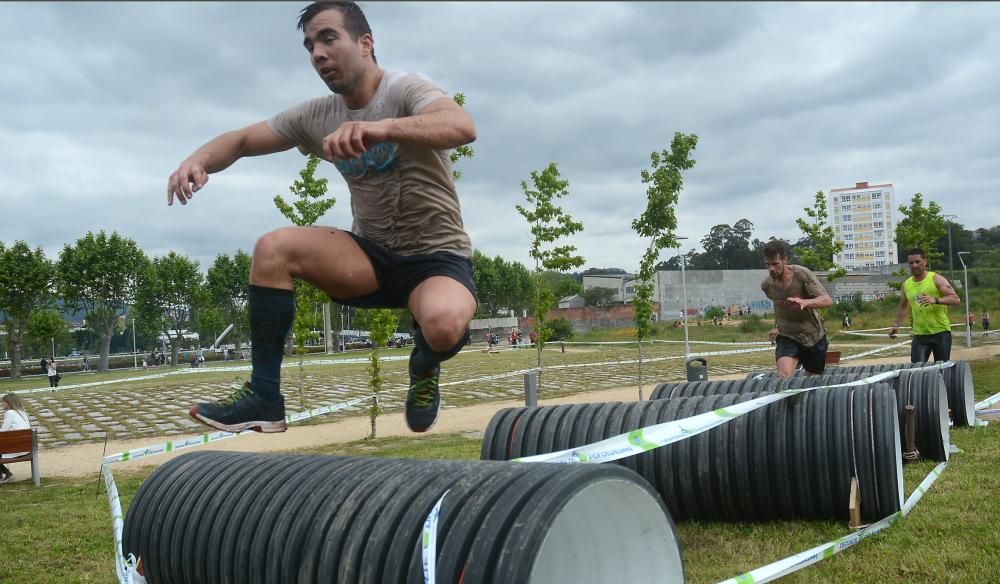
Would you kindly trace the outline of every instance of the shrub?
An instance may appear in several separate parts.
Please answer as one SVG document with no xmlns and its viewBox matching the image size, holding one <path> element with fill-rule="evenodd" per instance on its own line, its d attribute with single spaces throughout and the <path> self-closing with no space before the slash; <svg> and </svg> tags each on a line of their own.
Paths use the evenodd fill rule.
<svg viewBox="0 0 1000 584">
<path fill-rule="evenodd" d="M 571 322 L 565 318 L 558 318 L 547 322 L 546 324 L 550 331 L 549 341 L 554 341 L 567 340 L 571 339 L 574 333 Z"/>
</svg>

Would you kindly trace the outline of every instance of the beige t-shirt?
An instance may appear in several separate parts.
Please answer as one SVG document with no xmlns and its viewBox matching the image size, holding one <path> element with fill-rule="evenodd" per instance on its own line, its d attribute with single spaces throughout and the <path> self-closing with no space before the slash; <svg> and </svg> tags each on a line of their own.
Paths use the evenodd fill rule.
<svg viewBox="0 0 1000 584">
<path fill-rule="evenodd" d="M 805 346 L 813 346 L 823 338 L 826 333 L 818 310 L 812 309 L 801 310 L 796 303 L 788 301 L 787 298 L 794 297 L 809 299 L 825 295 L 826 291 L 813 273 L 803 266 L 790 265 L 793 271 L 791 282 L 787 288 L 781 288 L 769 274 L 762 283 L 761 288 L 765 295 L 774 302 L 776 323 L 780 334 L 793 339 Z"/>
<path fill-rule="evenodd" d="M 344 161 L 332 161 L 346 181 L 350 190 L 353 219 L 352 232 L 377 242 L 402 255 L 447 251 L 466 257 L 472 257 L 471 241 L 464 228 L 448 152 L 388 142 L 370 147 L 360 158 Z M 340 95 L 332 94 L 304 102 L 271 118 L 267 124 L 277 135 L 299 146 L 299 150 L 325 159 L 321 141 L 346 121 L 374 121 L 415 115 L 433 101 L 449 96 L 424 75 L 386 70 L 373 98 L 365 108 L 349 110 Z"/>
</svg>

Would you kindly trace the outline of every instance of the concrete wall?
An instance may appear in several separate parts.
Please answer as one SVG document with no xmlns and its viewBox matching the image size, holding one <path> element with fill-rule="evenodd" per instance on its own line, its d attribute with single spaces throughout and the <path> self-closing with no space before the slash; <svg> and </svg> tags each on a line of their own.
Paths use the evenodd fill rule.
<svg viewBox="0 0 1000 584">
<path fill-rule="evenodd" d="M 758 314 L 773 311 L 773 304 L 763 293 L 760 288 L 761 283 L 767 275 L 767 269 L 754 270 L 688 270 L 684 272 L 688 314 L 693 316 L 702 313 L 711 306 L 750 305 L 752 312 Z M 659 303 L 661 307 L 660 318 L 664 320 L 676 319 L 683 306 L 683 294 L 681 271 L 660 271 L 657 275 L 658 279 Z"/>
</svg>

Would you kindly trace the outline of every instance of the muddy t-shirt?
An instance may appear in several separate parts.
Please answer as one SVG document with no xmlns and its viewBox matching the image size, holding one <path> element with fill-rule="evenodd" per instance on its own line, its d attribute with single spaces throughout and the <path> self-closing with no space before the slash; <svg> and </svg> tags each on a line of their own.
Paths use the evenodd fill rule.
<svg viewBox="0 0 1000 584">
<path fill-rule="evenodd" d="M 826 294 L 825 289 L 813 273 L 802 266 L 790 265 L 793 271 L 791 282 L 787 288 L 780 287 L 769 274 L 760 286 L 766 296 L 774 302 L 775 320 L 780 334 L 793 339 L 805 346 L 813 346 L 826 335 L 818 310 L 812 309 L 801 310 L 796 303 L 786 300 L 792 297 L 810 299 Z"/>
<path fill-rule="evenodd" d="M 357 159 L 332 161 L 346 181 L 350 190 L 353 219 L 352 232 L 375 241 L 402 255 L 447 251 L 466 257 L 472 257 L 471 242 L 464 228 L 447 151 L 386 142 L 371 147 Z M 366 107 L 356 110 L 349 110 L 339 95 L 333 94 L 304 102 L 271 118 L 267 124 L 276 134 L 298 146 L 301 151 L 326 159 L 322 145 L 322 140 L 346 121 L 371 121 L 412 116 L 434 101 L 449 96 L 424 75 L 386 70 L 374 96 Z"/>
</svg>

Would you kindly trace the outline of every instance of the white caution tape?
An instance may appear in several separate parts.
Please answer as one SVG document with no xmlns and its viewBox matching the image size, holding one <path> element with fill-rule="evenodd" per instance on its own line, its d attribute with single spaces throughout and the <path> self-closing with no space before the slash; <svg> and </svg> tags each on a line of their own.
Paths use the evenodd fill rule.
<svg viewBox="0 0 1000 584">
<path fill-rule="evenodd" d="M 245 434 L 254 430 L 247 430 L 237 433 L 221 432 L 206 433 L 180 441 L 169 441 L 159 444 L 138 448 L 104 457 L 103 464 L 109 464 L 168 453 L 226 439 Z M 286 422 L 290 423 L 345 409 L 371 399 L 370 395 L 348 401 L 309 410 L 286 416 Z"/>
<path fill-rule="evenodd" d="M 892 370 L 851 382 L 817 387 L 785 390 L 687 418 L 645 427 L 584 446 L 560 451 L 513 459 L 516 462 L 584 463 L 601 463 L 625 458 L 702 433 L 735 418 L 790 396 L 818 389 L 866 385 L 897 377 L 901 371 Z M 954 366 L 954 362 L 948 361 L 913 369 L 909 371 L 942 369 Z"/>
<path fill-rule="evenodd" d="M 985 410 L 977 410 L 976 413 L 977 416 L 992 415 L 1000 414 L 1000 409 L 987 409 Z"/>
<path fill-rule="evenodd" d="M 105 484 L 112 517 L 115 551 L 115 562 L 116 574 L 119 582 L 123 583 L 127 582 L 127 577 L 129 566 L 123 556 L 122 550 L 123 532 L 123 527 L 124 523 L 118 490 L 107 464 L 102 464 L 101 469 Z"/>
<path fill-rule="evenodd" d="M 899 347 L 910 344 L 910 341 L 903 341 L 898 343 L 887 345 L 868 351 L 853 355 L 847 356 L 842 358 L 842 360 L 849 360 L 856 359 L 873 354 L 885 351 L 890 349 Z"/>
<path fill-rule="evenodd" d="M 901 510 L 855 533 L 815 547 L 800 553 L 726 580 L 719 584 L 730 584 L 759 583 L 771 581 L 809 566 L 847 549 L 893 525 L 910 512 L 923 495 L 941 474 L 948 463 L 941 463 L 932 470 L 905 502 Z"/>
<path fill-rule="evenodd" d="M 436 558 L 437 526 L 443 501 L 449 491 L 446 490 L 438 500 L 426 518 L 423 526 L 421 543 L 423 575 L 425 584 L 434 584 L 436 581 Z"/>
<path fill-rule="evenodd" d="M 1000 392 L 974 405 L 975 410 L 982 410 L 988 408 L 996 403 L 1000 402 Z"/>
<path fill-rule="evenodd" d="M 793 395 L 823 388 L 856 386 L 874 383 L 898 376 L 898 371 L 888 371 L 861 380 L 813 388 L 791 389 L 766 395 L 758 398 L 683 419 L 641 428 L 588 445 L 556 452 L 512 459 L 516 462 L 584 463 L 601 463 L 625 458 L 705 432 L 732 419 Z"/>
</svg>

